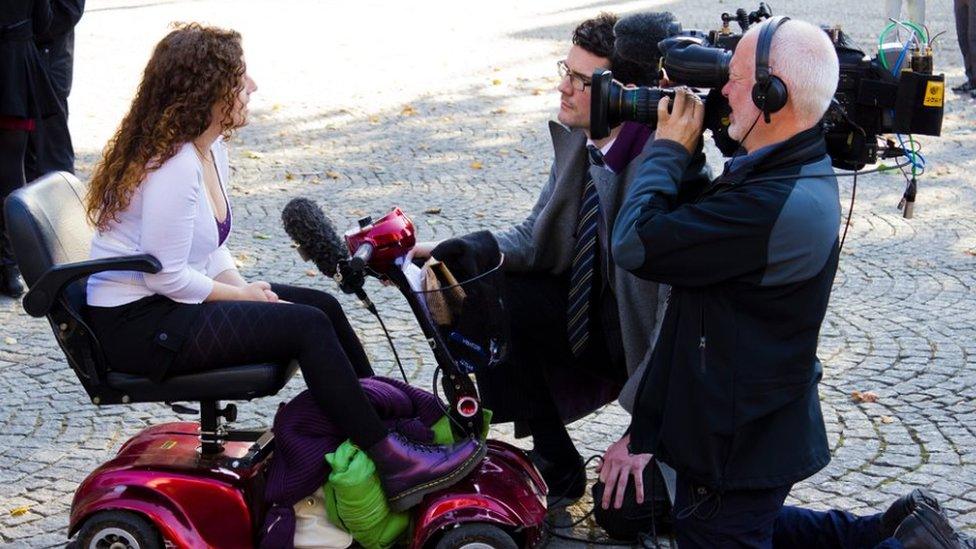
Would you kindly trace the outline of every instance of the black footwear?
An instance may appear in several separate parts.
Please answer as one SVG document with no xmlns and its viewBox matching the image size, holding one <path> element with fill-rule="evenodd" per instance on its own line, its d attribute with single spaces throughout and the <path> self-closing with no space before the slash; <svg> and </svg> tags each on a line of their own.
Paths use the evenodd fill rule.
<svg viewBox="0 0 976 549">
<path fill-rule="evenodd" d="M 552 462 L 534 450 L 528 453 L 530 459 L 542 476 L 548 487 L 548 503 L 551 508 L 570 505 L 580 499 L 585 492 L 587 483 L 586 470 L 581 456 L 577 455 L 575 461 L 566 464 Z"/>
<path fill-rule="evenodd" d="M 899 525 L 894 533 L 893 537 L 899 541 L 905 549 L 965 549 L 959 533 L 952 526 L 943 512 L 932 508 L 926 504 L 922 503 Z"/>
<path fill-rule="evenodd" d="M 0 293 L 9 297 L 14 298 L 20 297 L 24 293 L 24 288 L 20 281 L 20 274 L 16 264 L 4 264 L 0 266 Z"/>
<path fill-rule="evenodd" d="M 913 489 L 910 493 L 903 496 L 898 499 L 893 503 L 889 507 L 884 513 L 881 520 L 881 533 L 883 538 L 888 538 L 893 536 L 896 530 L 902 522 L 910 516 L 915 510 L 924 505 L 930 508 L 935 512 L 945 517 L 944 511 L 935 497 L 930 493 L 922 489 Z"/>
<path fill-rule="evenodd" d="M 952 91 L 956 93 L 961 94 L 967 93 L 972 94 L 976 89 L 976 83 L 971 81 L 967 81 L 962 84 L 958 86 L 953 87 Z"/>
</svg>

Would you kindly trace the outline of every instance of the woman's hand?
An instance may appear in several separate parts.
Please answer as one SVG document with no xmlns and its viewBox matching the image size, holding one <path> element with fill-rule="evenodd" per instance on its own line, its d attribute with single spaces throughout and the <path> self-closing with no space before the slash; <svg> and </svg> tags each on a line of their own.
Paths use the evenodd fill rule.
<svg viewBox="0 0 976 549">
<path fill-rule="evenodd" d="M 631 435 L 627 434 L 609 447 L 605 453 L 601 462 L 597 468 L 599 478 L 605 485 L 601 504 L 603 509 L 609 509 L 612 497 L 614 509 L 620 509 L 623 503 L 624 496 L 628 482 L 631 477 L 634 479 L 636 491 L 636 500 L 638 504 L 643 503 L 644 499 L 643 471 L 652 458 L 652 454 L 631 454 L 628 447 Z"/>
<path fill-rule="evenodd" d="M 247 284 L 239 289 L 240 294 L 239 299 L 243 301 L 254 301 L 275 303 L 279 301 L 278 296 L 271 290 L 271 286 L 268 282 L 260 281 L 255 281 Z"/>
</svg>

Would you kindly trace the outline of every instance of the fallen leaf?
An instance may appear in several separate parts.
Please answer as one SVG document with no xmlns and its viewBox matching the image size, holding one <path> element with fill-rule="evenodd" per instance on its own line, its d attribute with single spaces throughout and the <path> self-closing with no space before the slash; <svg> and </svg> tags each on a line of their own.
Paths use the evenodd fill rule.
<svg viewBox="0 0 976 549">
<path fill-rule="evenodd" d="M 290 172 L 286 172 L 285 177 L 286 180 L 292 180 L 296 177 Z"/>
<path fill-rule="evenodd" d="M 324 174 L 328 177 L 332 179 L 337 179 L 340 177 L 340 173 L 335 171 L 328 171 Z"/>
<path fill-rule="evenodd" d="M 424 211 L 425 214 L 440 214 L 441 212 L 441 208 L 437 207 L 433 208 L 429 208 Z"/>
<path fill-rule="evenodd" d="M 870 391 L 865 391 L 863 392 L 856 390 L 851 393 L 851 398 L 854 402 L 859 403 L 873 403 L 878 401 L 878 395 Z"/>
<path fill-rule="evenodd" d="M 890 424 L 894 422 L 895 418 L 891 416 L 881 416 L 880 419 L 881 423 L 886 424 Z"/>
<path fill-rule="evenodd" d="M 474 216 L 478 218 L 482 218 L 485 217 L 486 214 L 482 213 L 484 212 L 474 212 Z"/>
<path fill-rule="evenodd" d="M 246 151 L 245 154 L 246 157 L 252 159 L 261 159 L 264 157 L 261 153 L 253 151 Z"/>
<path fill-rule="evenodd" d="M 508 111 L 504 108 L 499 108 L 492 111 L 491 112 L 492 114 L 496 114 L 496 115 L 505 113 Z"/>
<path fill-rule="evenodd" d="M 503 80 L 499 79 L 493 79 L 492 81 L 492 85 L 497 86 L 501 84 Z"/>
<path fill-rule="evenodd" d="M 15 338 L 11 337 L 5 337 L 4 342 L 8 345 L 13 345 L 17 344 L 17 340 Z"/>
<path fill-rule="evenodd" d="M 283 105 L 275 103 L 277 104 L 273 104 L 271 108 L 272 111 L 275 112 L 279 111 L 282 107 L 282 106 Z"/>
<path fill-rule="evenodd" d="M 379 116 L 378 115 L 374 115 L 369 117 L 369 122 L 373 124 L 379 124 L 381 120 Z"/>
<path fill-rule="evenodd" d="M 404 116 L 413 116 L 417 114 L 418 114 L 414 107 L 410 105 L 405 105 L 402 109 L 400 114 Z"/>
<path fill-rule="evenodd" d="M 29 512 L 30 507 L 25 505 L 25 506 L 16 507 L 10 511 L 10 515 L 16 517 L 22 516 Z"/>
<path fill-rule="evenodd" d="M 268 235 L 261 233 L 255 233 L 251 236 L 256 239 L 263 240 L 269 240 L 271 237 Z"/>
<path fill-rule="evenodd" d="M 478 170 L 483 169 L 483 163 L 479 161 L 474 161 L 470 163 L 470 168 Z"/>
</svg>

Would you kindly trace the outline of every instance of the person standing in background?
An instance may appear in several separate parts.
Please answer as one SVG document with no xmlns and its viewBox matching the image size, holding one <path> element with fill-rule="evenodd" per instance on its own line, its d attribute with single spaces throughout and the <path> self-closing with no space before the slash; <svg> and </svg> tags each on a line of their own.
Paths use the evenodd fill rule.
<svg viewBox="0 0 976 549">
<path fill-rule="evenodd" d="M 967 92 L 971 97 L 976 98 L 976 7 L 973 0 L 954 0 L 954 9 L 958 41 L 962 54 L 966 80 L 960 85 L 952 88 L 954 92 L 962 94 Z"/>
<path fill-rule="evenodd" d="M 925 0 L 907 0 L 908 20 L 920 25 L 924 25 L 925 13 Z M 902 20 L 901 13 L 902 0 L 885 0 L 886 19 Z"/>
<path fill-rule="evenodd" d="M 52 21 L 47 31 L 35 34 L 35 42 L 63 112 L 37 123 L 35 131 L 30 134 L 25 166 L 26 180 L 32 181 L 52 171 L 66 171 L 74 174 L 74 151 L 68 127 L 68 97 L 72 86 L 74 41 L 74 29 L 84 12 L 85 0 L 51 0 Z"/>
<path fill-rule="evenodd" d="M 33 37 L 47 31 L 52 19 L 50 0 L 3 0 L 0 4 L 0 203 L 12 192 L 25 184 L 24 163 L 29 133 L 35 129 L 37 121 L 60 112 L 60 105 L 44 68 Z M 0 293 L 12 297 L 20 296 L 23 290 L 3 221 L 2 207 L 0 210 Z"/>
</svg>

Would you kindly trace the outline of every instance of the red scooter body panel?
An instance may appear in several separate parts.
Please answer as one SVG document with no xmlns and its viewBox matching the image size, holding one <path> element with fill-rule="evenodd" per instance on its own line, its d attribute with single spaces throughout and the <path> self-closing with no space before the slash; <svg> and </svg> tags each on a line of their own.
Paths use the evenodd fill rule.
<svg viewBox="0 0 976 549">
<path fill-rule="evenodd" d="M 488 452 L 480 467 L 460 482 L 444 490 L 427 496 L 415 511 L 415 519 L 411 547 L 416 549 L 424 546 L 440 531 L 455 525 L 471 522 L 492 523 L 518 535 L 524 547 L 532 547 L 541 540 L 543 522 L 546 515 L 546 496 L 548 489 L 538 472 L 521 450 L 501 441 L 487 440 Z"/>
<path fill-rule="evenodd" d="M 74 535 L 86 518 L 101 510 L 129 510 L 143 514 L 158 528 L 164 539 L 179 547 L 251 547 L 253 543 L 255 511 L 248 506 L 254 503 L 248 496 L 261 482 L 262 461 L 245 468 L 236 467 L 233 459 L 243 457 L 251 446 L 250 442 L 227 442 L 223 455 L 213 458 L 200 456 L 197 423 L 179 422 L 150 427 L 126 442 L 115 457 L 95 470 L 84 480 L 75 493 L 69 525 L 70 535 Z"/>
<path fill-rule="evenodd" d="M 363 243 L 370 243 L 374 249 L 371 257 L 368 263 L 371 268 L 379 272 L 384 272 L 392 266 L 395 259 L 404 255 L 416 244 L 415 228 L 410 218 L 406 216 L 399 207 L 395 207 L 388 214 L 366 226 L 348 231 L 344 236 L 347 246 L 351 252 L 355 252 Z"/>
</svg>

